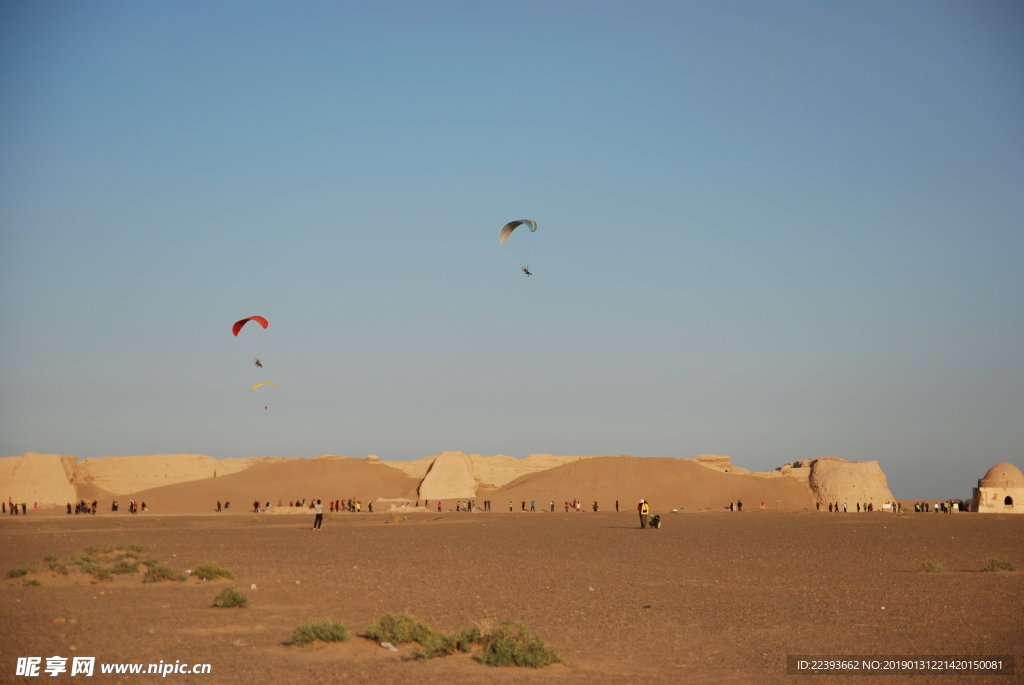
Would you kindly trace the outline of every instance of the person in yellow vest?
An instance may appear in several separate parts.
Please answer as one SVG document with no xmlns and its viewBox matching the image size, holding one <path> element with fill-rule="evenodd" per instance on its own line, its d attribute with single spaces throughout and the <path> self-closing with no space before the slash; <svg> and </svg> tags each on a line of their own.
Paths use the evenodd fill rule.
<svg viewBox="0 0 1024 685">
<path fill-rule="evenodd" d="M 638 512 L 639 512 L 641 528 L 646 528 L 647 526 L 649 511 L 649 505 L 646 499 L 644 499 L 639 502 L 638 507 Z"/>
<path fill-rule="evenodd" d="M 358 500 L 356 500 L 355 508 L 357 513 L 361 513 L 361 502 Z"/>
</svg>

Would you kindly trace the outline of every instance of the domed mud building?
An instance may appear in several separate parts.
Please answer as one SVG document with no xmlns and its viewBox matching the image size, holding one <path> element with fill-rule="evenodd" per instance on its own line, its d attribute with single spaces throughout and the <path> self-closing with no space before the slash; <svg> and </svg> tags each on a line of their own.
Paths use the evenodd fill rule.
<svg viewBox="0 0 1024 685">
<path fill-rule="evenodd" d="M 984 477 L 978 481 L 978 486 L 973 489 L 972 510 L 980 512 L 995 513 L 1019 513 L 1024 514 L 1024 476 L 1020 469 L 1009 463 L 1005 462 L 991 467 Z"/>
</svg>

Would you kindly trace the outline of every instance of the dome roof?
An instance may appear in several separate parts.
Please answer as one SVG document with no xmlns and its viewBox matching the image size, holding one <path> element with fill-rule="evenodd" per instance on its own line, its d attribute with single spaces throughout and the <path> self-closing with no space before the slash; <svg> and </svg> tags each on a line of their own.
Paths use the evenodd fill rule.
<svg viewBox="0 0 1024 685">
<path fill-rule="evenodd" d="M 982 480 L 982 485 L 987 485 L 991 482 L 993 486 L 1014 487 L 1024 487 L 1024 474 L 1015 466 L 1007 462 L 1003 462 L 990 468 Z"/>
</svg>

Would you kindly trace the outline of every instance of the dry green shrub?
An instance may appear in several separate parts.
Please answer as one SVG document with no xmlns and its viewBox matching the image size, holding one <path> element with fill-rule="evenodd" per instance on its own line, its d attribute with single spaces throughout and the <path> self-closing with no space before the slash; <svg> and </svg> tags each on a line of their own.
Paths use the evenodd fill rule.
<svg viewBox="0 0 1024 685">
<path fill-rule="evenodd" d="M 7 579 L 12 579 L 22 577 L 27 575 L 30 573 L 35 573 L 37 569 L 30 567 L 20 566 L 6 572 L 5 577 Z"/>
<path fill-rule="evenodd" d="M 96 557 L 84 550 L 73 555 L 68 559 L 67 564 L 68 566 L 77 565 L 85 572 L 89 572 L 85 568 L 93 566 L 97 563 Z"/>
<path fill-rule="evenodd" d="M 428 625 L 412 616 L 402 613 L 389 613 L 380 617 L 376 623 L 366 628 L 365 632 L 366 636 L 379 642 L 389 642 L 393 644 L 398 644 L 410 642 L 417 642 L 421 644 L 435 636 L 435 631 Z"/>
<path fill-rule="evenodd" d="M 1015 565 L 1009 559 L 995 558 L 990 558 L 982 571 L 986 572 L 1011 571 L 1017 570 Z"/>
<path fill-rule="evenodd" d="M 40 586 L 42 585 L 40 581 L 36 579 L 25 578 L 23 581 L 23 586 Z"/>
<path fill-rule="evenodd" d="M 926 560 L 920 562 L 918 569 L 919 572 L 934 573 L 942 573 L 945 569 L 940 563 Z"/>
<path fill-rule="evenodd" d="M 481 641 L 485 649 L 474 658 L 482 663 L 494 666 L 517 666 L 539 668 L 555 663 L 564 663 L 552 647 L 546 645 L 540 637 L 532 633 L 521 623 L 503 620 L 494 631 L 482 636 Z"/>
<path fill-rule="evenodd" d="M 180 571 L 158 564 L 149 565 L 143 579 L 143 583 L 157 582 L 165 580 L 169 580 L 179 582 L 183 582 L 187 580 L 186 575 Z"/>
<path fill-rule="evenodd" d="M 348 629 L 344 624 L 324 618 L 307 621 L 299 625 L 292 633 L 291 642 L 296 645 L 303 646 L 313 641 L 334 642 L 345 642 L 348 638 Z"/>
<path fill-rule="evenodd" d="M 220 577 L 235 580 L 235 575 L 229 570 L 224 568 L 213 562 L 201 564 L 193 570 L 192 575 L 206 581 L 214 580 Z"/>
<path fill-rule="evenodd" d="M 135 560 L 125 559 L 121 559 L 115 563 L 111 571 L 115 574 L 122 575 L 134 573 L 138 573 L 139 562 Z"/>
<path fill-rule="evenodd" d="M 225 608 L 243 608 L 247 606 L 248 602 L 247 597 L 233 587 L 225 587 L 215 598 L 213 604 L 218 607 Z"/>
</svg>

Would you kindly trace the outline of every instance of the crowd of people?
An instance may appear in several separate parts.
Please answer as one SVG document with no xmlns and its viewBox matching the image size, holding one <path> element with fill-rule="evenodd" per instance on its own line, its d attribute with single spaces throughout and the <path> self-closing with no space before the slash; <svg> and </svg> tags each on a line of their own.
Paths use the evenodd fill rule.
<svg viewBox="0 0 1024 685">
<path fill-rule="evenodd" d="M 12 515 L 27 515 L 28 506 L 27 503 L 14 503 L 11 497 L 9 497 L 7 502 L 2 504 L 2 509 L 0 509 L 0 513 Z M 33 506 L 33 511 L 38 512 L 38 503 L 36 502 Z M 21 510 L 19 513 L 19 506 Z"/>
</svg>

